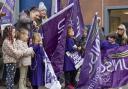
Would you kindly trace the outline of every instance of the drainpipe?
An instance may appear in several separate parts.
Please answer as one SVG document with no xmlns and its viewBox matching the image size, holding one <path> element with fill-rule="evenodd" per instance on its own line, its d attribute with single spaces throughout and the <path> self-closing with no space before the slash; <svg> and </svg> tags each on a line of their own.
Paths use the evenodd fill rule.
<svg viewBox="0 0 128 89">
<path fill-rule="evenodd" d="M 103 24 L 101 24 L 103 28 L 104 24 L 103 25 L 104 21 L 104 0 L 102 0 L 102 22 L 101 23 Z"/>
</svg>

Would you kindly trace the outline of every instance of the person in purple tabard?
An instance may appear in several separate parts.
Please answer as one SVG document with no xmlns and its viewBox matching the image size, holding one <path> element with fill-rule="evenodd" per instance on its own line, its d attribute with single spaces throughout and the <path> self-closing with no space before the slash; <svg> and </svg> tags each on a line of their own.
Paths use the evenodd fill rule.
<svg viewBox="0 0 128 89">
<path fill-rule="evenodd" d="M 32 64 L 30 70 L 30 78 L 31 84 L 33 88 L 34 89 L 39 89 L 39 87 L 44 85 L 44 75 L 45 71 L 44 73 L 45 68 L 44 70 L 45 67 L 43 59 L 44 59 L 44 54 L 42 42 L 42 38 L 40 34 L 40 33 L 35 32 L 34 34 L 33 32 L 32 43 L 31 47 L 33 47 L 35 54 L 34 58 L 32 60 Z"/>
<path fill-rule="evenodd" d="M 76 80 L 75 79 L 77 72 L 77 71 L 74 64 L 73 59 L 70 58 L 67 54 L 67 52 L 73 53 L 74 52 L 77 50 L 77 46 L 75 45 L 74 36 L 74 32 L 72 26 L 69 25 L 67 29 L 67 33 L 66 46 L 64 60 L 64 69 L 65 83 L 65 88 L 71 89 L 75 89 L 74 88 L 76 84 Z"/>
<path fill-rule="evenodd" d="M 119 44 L 116 43 L 116 33 L 110 33 L 107 37 L 107 39 L 101 42 L 101 60 L 104 65 L 106 61 L 110 61 L 112 60 L 107 60 L 105 57 L 106 53 L 107 55 L 107 50 L 117 47 L 119 47 Z M 108 76 L 106 77 L 110 76 L 111 78 L 112 79 L 107 82 L 108 83 L 102 84 L 102 88 L 104 89 L 105 87 L 105 89 L 108 88 L 112 89 L 110 88 L 112 85 L 114 74 L 114 72 L 106 72 L 108 71 L 104 72 L 104 73 L 109 74 L 104 76 Z M 103 75 L 102 77 L 104 77 Z"/>
<path fill-rule="evenodd" d="M 106 40 L 101 41 L 101 49 L 102 57 L 101 57 L 103 61 L 103 56 L 105 55 L 107 50 L 115 47 L 118 47 L 119 45 L 120 44 L 116 43 L 116 33 L 110 33 L 106 38 Z"/>
</svg>

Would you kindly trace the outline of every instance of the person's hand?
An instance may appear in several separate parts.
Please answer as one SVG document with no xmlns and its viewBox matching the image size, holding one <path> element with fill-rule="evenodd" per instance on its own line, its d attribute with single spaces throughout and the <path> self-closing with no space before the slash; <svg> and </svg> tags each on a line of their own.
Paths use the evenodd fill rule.
<svg viewBox="0 0 128 89">
<path fill-rule="evenodd" d="M 33 26 L 37 29 L 39 29 L 39 27 L 36 22 L 37 21 L 33 21 Z"/>
<path fill-rule="evenodd" d="M 0 17 L 6 16 L 6 13 L 0 11 Z"/>
<path fill-rule="evenodd" d="M 99 17 L 97 18 L 98 26 L 102 25 L 101 24 L 101 18 Z"/>
<path fill-rule="evenodd" d="M 41 45 L 44 43 L 41 41 L 38 43 Z"/>
<path fill-rule="evenodd" d="M 80 45 L 77 49 L 80 50 L 82 49 Z"/>
</svg>

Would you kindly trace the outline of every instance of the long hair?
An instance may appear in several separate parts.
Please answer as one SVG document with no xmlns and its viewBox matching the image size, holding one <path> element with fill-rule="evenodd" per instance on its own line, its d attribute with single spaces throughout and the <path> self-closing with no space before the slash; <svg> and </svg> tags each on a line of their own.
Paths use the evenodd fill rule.
<svg viewBox="0 0 128 89">
<path fill-rule="evenodd" d="M 35 32 L 34 32 L 32 37 L 32 41 L 34 44 L 36 39 L 37 41 L 38 39 L 39 43 L 42 43 L 42 38 L 40 34 L 41 33 Z"/>
<path fill-rule="evenodd" d="M 12 32 L 14 28 L 15 30 L 14 26 L 9 25 L 7 26 L 6 26 L 3 32 L 3 41 L 5 38 L 9 38 L 8 39 L 12 44 L 14 39 L 12 36 Z"/>
<path fill-rule="evenodd" d="M 29 31 L 25 28 L 19 28 L 19 31 L 18 29 L 16 38 L 17 39 L 21 40 L 21 35 L 25 34 L 27 34 L 25 33 Z"/>
<path fill-rule="evenodd" d="M 127 39 L 128 37 L 126 31 L 127 30 L 124 24 L 120 24 L 118 27 L 118 28 L 122 28 L 124 31 L 123 36 L 122 34 L 123 39 Z"/>
<path fill-rule="evenodd" d="M 128 37 L 126 31 L 127 30 L 124 24 L 120 24 L 118 27 L 118 29 L 122 29 L 124 31 L 122 35 L 122 40 L 121 44 L 124 45 L 126 45 L 128 42 Z"/>
</svg>

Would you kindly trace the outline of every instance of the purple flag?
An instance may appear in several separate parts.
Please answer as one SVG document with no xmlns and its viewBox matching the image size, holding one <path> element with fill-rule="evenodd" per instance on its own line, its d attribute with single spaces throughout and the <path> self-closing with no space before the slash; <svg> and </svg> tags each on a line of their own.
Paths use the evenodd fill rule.
<svg viewBox="0 0 128 89">
<path fill-rule="evenodd" d="M 100 70 L 101 60 L 100 45 L 99 30 L 97 23 L 97 15 L 95 15 L 93 23 L 90 30 L 89 29 L 89 33 L 87 39 L 85 54 L 85 56 L 83 64 L 81 70 L 78 84 L 78 88 L 76 89 L 102 89 L 99 87 L 100 81 Z"/>
<path fill-rule="evenodd" d="M 44 37 L 44 45 L 46 52 L 48 54 L 48 58 L 49 57 L 54 69 L 56 74 L 59 75 L 63 70 L 63 66 L 64 58 L 63 60 L 64 56 L 65 48 L 66 32 L 67 33 L 65 28 L 66 26 L 67 20 L 70 18 L 73 5 L 72 3 L 71 5 L 70 5 L 61 11 L 59 12 L 55 15 L 48 19 L 48 21 L 45 21 L 47 22 L 43 24 L 42 29 L 40 32 L 41 32 L 41 33 Z"/>
<path fill-rule="evenodd" d="M 13 15 L 15 3 L 16 0 L 6 0 L 2 8 L 2 12 L 5 12 L 6 14 L 6 16 L 2 17 L 0 23 L 3 24 L 12 23 Z"/>
<path fill-rule="evenodd" d="M 45 57 L 44 56 L 45 68 L 45 87 L 49 89 L 61 89 L 61 86 L 58 80 L 57 81 L 57 76 L 56 76 L 52 66 L 51 63 L 51 62 L 48 57 L 44 49 L 43 49 Z"/>
<path fill-rule="evenodd" d="M 68 0 L 68 4 L 74 3 L 72 4 L 74 4 L 72 12 L 72 15 L 70 19 L 70 23 L 72 26 L 74 30 L 75 34 L 75 38 L 78 39 L 79 37 L 79 40 L 82 36 L 82 35 L 84 28 L 84 24 L 81 11 L 80 6 L 79 0 Z M 78 70 L 79 66 L 80 68 L 83 63 L 83 59 L 81 55 L 83 55 L 79 52 L 74 52 L 76 53 L 68 53 L 69 57 L 72 59 L 73 59 L 75 66 L 76 70 L 77 68 Z"/>
<path fill-rule="evenodd" d="M 102 63 L 101 72 L 101 84 L 103 87 L 112 88 L 116 88 L 126 85 L 128 82 L 128 46 L 120 46 L 122 47 L 118 47 L 108 50 L 107 51 L 107 52 L 103 60 L 106 60 Z"/>
<path fill-rule="evenodd" d="M 72 14 L 71 23 L 73 26 L 74 31 L 75 33 L 76 38 L 77 37 L 82 35 L 82 31 L 84 30 L 84 23 L 81 11 L 79 0 L 68 0 L 68 4 L 74 3 Z"/>
</svg>

